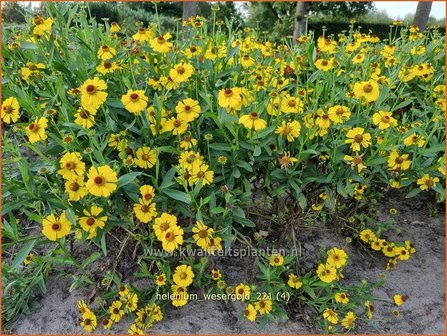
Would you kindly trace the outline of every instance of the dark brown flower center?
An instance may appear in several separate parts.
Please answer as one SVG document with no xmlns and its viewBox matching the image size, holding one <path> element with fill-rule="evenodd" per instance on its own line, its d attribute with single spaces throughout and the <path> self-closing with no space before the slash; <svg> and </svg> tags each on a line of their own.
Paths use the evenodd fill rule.
<svg viewBox="0 0 447 336">
<path fill-rule="evenodd" d="M 365 93 L 369 93 L 372 92 L 373 88 L 371 84 L 367 84 L 363 86 L 363 90 Z"/>
<path fill-rule="evenodd" d="M 39 128 L 38 124 L 34 123 L 30 124 L 28 128 L 30 131 L 35 133 L 36 132 L 40 129 Z"/>
<path fill-rule="evenodd" d="M 147 205 L 142 205 L 141 207 L 141 211 L 145 213 L 149 212 L 149 206 Z"/>
<path fill-rule="evenodd" d="M 232 93 L 233 93 L 231 89 L 226 89 L 224 92 L 225 96 L 227 96 L 228 97 L 232 95 Z"/>
<path fill-rule="evenodd" d="M 94 178 L 94 183 L 99 186 L 101 186 L 105 183 L 105 179 L 103 177 L 99 176 L 98 176 Z"/>
<path fill-rule="evenodd" d="M 358 134 L 354 136 L 354 141 L 357 143 L 362 143 L 363 141 L 363 136 L 360 134 Z"/>
<path fill-rule="evenodd" d="M 61 228 L 61 224 L 59 223 L 53 223 L 52 225 L 52 229 L 55 231 L 57 231 Z"/>
<path fill-rule="evenodd" d="M 95 222 L 95 218 L 91 217 L 90 217 L 86 220 L 86 224 L 89 226 L 92 226 Z"/>
<path fill-rule="evenodd" d="M 208 231 L 205 229 L 203 229 L 199 231 L 198 234 L 201 239 L 202 237 L 202 239 L 207 237 L 208 235 Z"/>
<path fill-rule="evenodd" d="M 91 94 L 95 92 L 96 90 L 95 86 L 91 84 L 89 85 L 87 85 L 86 90 L 87 92 Z"/>
<path fill-rule="evenodd" d="M 176 69 L 176 70 L 178 74 L 182 74 L 185 73 L 186 70 L 185 69 L 183 66 L 178 66 Z"/>
<path fill-rule="evenodd" d="M 79 190 L 79 186 L 77 182 L 72 182 L 74 183 L 71 183 L 69 187 L 71 191 L 75 191 Z"/>
<path fill-rule="evenodd" d="M 112 65 L 110 62 L 104 62 L 104 68 L 109 69 L 113 66 Z"/>
<path fill-rule="evenodd" d="M 258 117 L 258 113 L 256 112 L 251 112 L 250 115 L 252 119 L 257 119 Z"/>
</svg>

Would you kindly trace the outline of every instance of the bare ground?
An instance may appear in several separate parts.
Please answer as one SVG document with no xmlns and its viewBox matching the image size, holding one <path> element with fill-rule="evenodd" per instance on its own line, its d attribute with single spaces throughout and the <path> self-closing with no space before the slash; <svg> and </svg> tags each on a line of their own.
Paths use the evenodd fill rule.
<svg viewBox="0 0 447 336">
<path fill-rule="evenodd" d="M 392 195 L 380 204 L 377 220 L 385 220 L 390 217 L 388 210 L 395 207 L 399 213 L 394 216 L 402 232 L 389 234 L 389 238 L 401 241 L 408 239 L 415 243 L 417 251 L 409 261 L 400 262 L 396 270 L 385 272 L 386 259 L 376 253 L 377 257 L 366 256 L 354 243 L 345 247 L 351 259 L 351 263 L 345 270 L 345 281 L 354 283 L 364 278 L 370 282 L 378 281 L 381 273 L 386 274 L 387 282 L 375 291 L 375 296 L 382 299 L 391 299 L 395 293 L 407 295 L 408 299 L 399 309 L 401 317 L 394 317 L 391 312 L 395 307 L 392 303 L 381 301 L 374 301 L 374 319 L 366 322 L 359 321 L 357 333 L 445 334 L 445 220 L 443 212 L 429 217 L 427 199 L 419 198 L 406 200 L 401 196 Z M 148 333 L 167 334 L 173 333 L 192 334 L 242 334 L 246 333 L 281 334 L 302 334 L 323 332 L 314 327 L 310 327 L 299 316 L 290 316 L 290 321 L 269 324 L 260 331 L 256 325 L 241 318 L 242 306 L 239 302 L 193 301 L 186 306 L 176 309 L 168 309 L 163 320 L 150 329 Z M 12 332 L 19 334 L 76 334 L 85 333 L 80 326 L 76 303 L 87 296 L 90 289 L 86 288 L 69 293 L 70 280 L 62 277 L 51 276 L 47 284 L 48 290 L 45 296 L 40 300 L 41 308 L 29 315 L 21 317 Z M 296 234 L 302 246 L 301 262 L 306 269 L 315 269 L 317 256 L 320 247 L 345 246 L 345 237 L 330 230 L 312 230 L 300 229 Z M 221 266 L 228 282 L 233 283 L 250 278 L 251 260 L 221 260 Z M 126 333 L 131 323 L 124 321 L 112 327 L 112 333 Z M 102 328 L 98 328 L 98 333 L 102 332 Z"/>
</svg>

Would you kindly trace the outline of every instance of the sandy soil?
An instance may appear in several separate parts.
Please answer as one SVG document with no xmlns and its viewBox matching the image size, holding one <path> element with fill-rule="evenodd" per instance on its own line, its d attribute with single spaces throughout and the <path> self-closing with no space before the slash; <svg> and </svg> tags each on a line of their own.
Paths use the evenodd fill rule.
<svg viewBox="0 0 447 336">
<path fill-rule="evenodd" d="M 348 245 L 346 249 L 353 263 L 345 270 L 345 281 L 354 282 L 364 279 L 373 282 L 378 280 L 381 273 L 386 273 L 387 282 L 375 292 L 376 296 L 383 299 L 390 299 L 397 293 L 408 295 L 408 301 L 399 308 L 401 317 L 394 317 L 391 312 L 395 308 L 393 304 L 381 301 L 375 301 L 375 318 L 368 324 L 360 322 L 356 333 L 401 333 L 424 334 L 445 334 L 445 221 L 443 213 L 430 218 L 427 208 L 426 200 L 421 198 L 406 200 L 401 196 L 394 195 L 377 208 L 383 209 L 377 215 L 378 220 L 385 220 L 391 216 L 387 213 L 390 208 L 395 208 L 399 211 L 395 218 L 402 233 L 390 234 L 389 238 L 402 241 L 408 239 L 416 244 L 417 252 L 410 260 L 399 264 L 396 270 L 385 272 L 386 259 L 380 256 L 374 257 L 364 256 L 355 244 Z M 291 321 L 268 324 L 265 329 L 259 330 L 256 325 L 240 318 L 242 307 L 239 303 L 227 303 L 212 301 L 195 301 L 179 309 L 171 309 L 166 312 L 164 320 L 156 324 L 149 332 L 164 334 L 175 333 L 212 334 L 274 333 L 291 334 L 321 333 L 321 330 L 310 328 L 301 320 L 291 315 Z M 37 333 L 51 334 L 66 333 L 85 333 L 79 325 L 76 301 L 86 298 L 88 287 L 69 294 L 69 279 L 52 276 L 48 283 L 48 293 L 40 300 L 41 308 L 30 315 L 21 317 L 12 332 L 20 334 Z M 345 238 L 328 230 L 302 230 L 297 233 L 302 246 L 302 261 L 308 269 L 315 268 L 315 258 L 321 246 L 345 246 Z M 224 262 L 222 266 L 229 282 L 248 278 L 249 265 L 237 259 Z M 112 333 L 127 333 L 127 329 L 130 324 L 124 321 L 112 328 Z M 98 328 L 98 333 L 102 332 L 102 328 Z"/>
</svg>

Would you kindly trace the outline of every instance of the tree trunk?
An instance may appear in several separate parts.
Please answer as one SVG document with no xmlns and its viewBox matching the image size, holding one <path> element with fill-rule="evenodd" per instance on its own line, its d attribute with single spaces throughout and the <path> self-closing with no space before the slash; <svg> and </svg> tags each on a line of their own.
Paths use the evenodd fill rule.
<svg viewBox="0 0 447 336">
<path fill-rule="evenodd" d="M 306 25 L 306 19 L 305 17 L 308 13 L 309 9 L 309 5 L 307 2 L 302 1 L 298 2 L 297 1 L 296 9 L 294 25 L 293 38 L 293 43 L 297 43 L 296 40 L 297 38 L 305 33 Z"/>
<path fill-rule="evenodd" d="M 417 7 L 415 16 L 413 21 L 413 25 L 418 26 L 421 32 L 425 30 L 428 21 L 432 6 L 432 2 L 425 2 L 419 1 Z"/>
<path fill-rule="evenodd" d="M 198 15 L 197 14 L 198 6 L 198 2 L 183 2 L 183 10 L 182 19 L 185 20 L 192 16 Z"/>
</svg>

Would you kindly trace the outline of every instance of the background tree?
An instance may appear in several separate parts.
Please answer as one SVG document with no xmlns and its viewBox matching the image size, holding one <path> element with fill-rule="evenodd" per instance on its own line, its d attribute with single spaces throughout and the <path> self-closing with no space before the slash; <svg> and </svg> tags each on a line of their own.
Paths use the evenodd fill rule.
<svg viewBox="0 0 447 336">
<path fill-rule="evenodd" d="M 21 6 L 18 2 L 3 2 L 2 5 L 2 18 L 3 22 L 7 23 L 11 23 L 22 24 L 26 22 L 25 17 L 25 8 Z"/>
<path fill-rule="evenodd" d="M 416 11 L 413 22 L 413 25 L 415 25 L 419 27 L 420 31 L 424 31 L 427 25 L 432 6 L 432 2 L 425 2 L 419 1 L 417 6 Z"/>
</svg>

